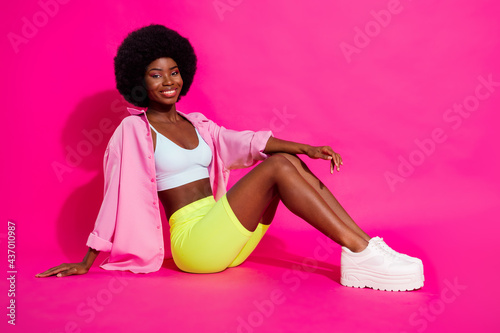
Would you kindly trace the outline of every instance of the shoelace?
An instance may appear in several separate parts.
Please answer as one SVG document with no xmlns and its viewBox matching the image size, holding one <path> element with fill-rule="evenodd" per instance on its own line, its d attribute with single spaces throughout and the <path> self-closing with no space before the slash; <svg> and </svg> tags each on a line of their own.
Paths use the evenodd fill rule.
<svg viewBox="0 0 500 333">
<path fill-rule="evenodd" d="M 383 246 L 380 246 L 381 242 L 379 241 L 374 244 L 374 249 L 386 257 L 391 260 L 398 259 L 399 257 L 399 253 L 391 249 L 393 251 L 391 251 L 387 249 L 382 245 Z"/>
<path fill-rule="evenodd" d="M 394 250 L 385 243 L 385 241 L 383 241 L 383 238 L 379 238 L 379 240 L 377 243 L 382 249 L 394 256 L 398 257 L 402 257 L 404 255 Z"/>
</svg>

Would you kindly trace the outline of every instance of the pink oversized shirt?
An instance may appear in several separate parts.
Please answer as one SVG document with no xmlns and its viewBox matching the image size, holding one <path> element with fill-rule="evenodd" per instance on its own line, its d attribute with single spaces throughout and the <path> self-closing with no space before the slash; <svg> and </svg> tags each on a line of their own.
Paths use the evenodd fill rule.
<svg viewBox="0 0 500 333">
<path fill-rule="evenodd" d="M 162 265 L 165 254 L 162 226 L 157 191 L 154 151 L 150 127 L 144 110 L 128 108 L 131 115 L 125 118 L 117 128 L 109 141 L 104 157 L 104 173 L 105 181 L 103 201 L 93 229 L 85 245 L 99 251 L 111 252 L 99 267 L 109 270 L 129 270 L 135 273 L 145 273 L 157 271 Z M 269 138 L 273 135 L 271 131 L 235 131 L 219 126 L 200 113 L 185 114 L 178 112 L 192 123 L 212 150 L 213 157 L 208 169 L 212 191 L 217 201 L 226 193 L 230 169 L 248 167 L 268 157 L 263 151 Z"/>
</svg>

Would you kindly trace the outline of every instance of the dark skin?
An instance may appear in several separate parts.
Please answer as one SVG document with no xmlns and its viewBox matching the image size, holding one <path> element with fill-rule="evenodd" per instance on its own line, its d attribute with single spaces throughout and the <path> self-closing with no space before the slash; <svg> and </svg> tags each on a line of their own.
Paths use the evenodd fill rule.
<svg viewBox="0 0 500 333">
<path fill-rule="evenodd" d="M 329 146 L 313 146 L 270 137 L 263 152 L 271 156 L 259 164 L 237 182 L 227 193 L 227 199 L 235 214 L 245 228 L 253 232 L 259 223 L 270 224 L 280 201 L 294 213 L 336 242 L 355 252 L 362 251 L 368 244 L 370 238 L 353 220 L 328 189 L 296 154 L 302 154 L 314 159 L 324 159 L 330 161 L 330 172 L 339 171 L 342 164 L 342 157 Z M 152 62 L 146 69 L 144 77 L 150 101 L 146 114 L 150 124 L 163 135 L 179 146 L 185 149 L 195 149 L 199 143 L 194 126 L 176 111 L 176 104 L 183 84 L 180 72 L 175 61 L 170 58 L 159 58 Z M 171 189 L 157 192 L 168 218 L 177 210 L 194 201 L 213 195 L 208 177 Z M 100 251 L 90 248 L 81 263 L 61 264 L 35 276 L 38 277 L 78 275 L 87 273 Z M 153 143 L 156 147 L 156 133 L 152 131 Z"/>
</svg>

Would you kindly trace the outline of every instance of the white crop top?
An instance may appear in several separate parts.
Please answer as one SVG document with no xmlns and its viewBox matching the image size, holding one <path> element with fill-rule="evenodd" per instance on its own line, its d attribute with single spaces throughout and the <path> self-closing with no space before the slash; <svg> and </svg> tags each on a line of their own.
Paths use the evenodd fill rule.
<svg viewBox="0 0 500 333">
<path fill-rule="evenodd" d="M 155 160 L 157 187 L 158 191 L 174 188 L 198 180 L 209 177 L 208 166 L 212 159 L 212 152 L 210 148 L 200 135 L 195 127 L 199 143 L 197 147 L 193 149 L 186 149 L 179 146 L 161 134 L 151 124 L 150 126 L 156 133 L 156 145 L 154 154 Z"/>
</svg>

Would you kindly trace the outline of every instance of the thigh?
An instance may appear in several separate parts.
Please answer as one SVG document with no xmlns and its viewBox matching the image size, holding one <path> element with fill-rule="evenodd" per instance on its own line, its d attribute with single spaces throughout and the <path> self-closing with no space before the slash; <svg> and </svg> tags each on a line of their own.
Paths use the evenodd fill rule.
<svg viewBox="0 0 500 333">
<path fill-rule="evenodd" d="M 250 238 L 252 233 L 244 228 L 239 222 L 229 206 L 225 195 L 206 212 L 203 208 L 194 211 L 183 216 L 175 223 L 171 229 L 171 243 L 173 259 L 178 267 L 183 271 L 195 273 L 212 273 L 221 271 L 225 269 L 231 264 L 241 251 Z"/>
<path fill-rule="evenodd" d="M 280 155 L 273 155 L 259 164 L 237 182 L 227 193 L 227 199 L 234 213 L 243 226 L 248 230 L 253 231 L 256 227 L 272 201 L 276 207 L 277 204 L 276 199 L 277 195 L 276 182 L 277 173 L 281 171 L 285 168 L 295 168 L 286 158 Z"/>
</svg>

